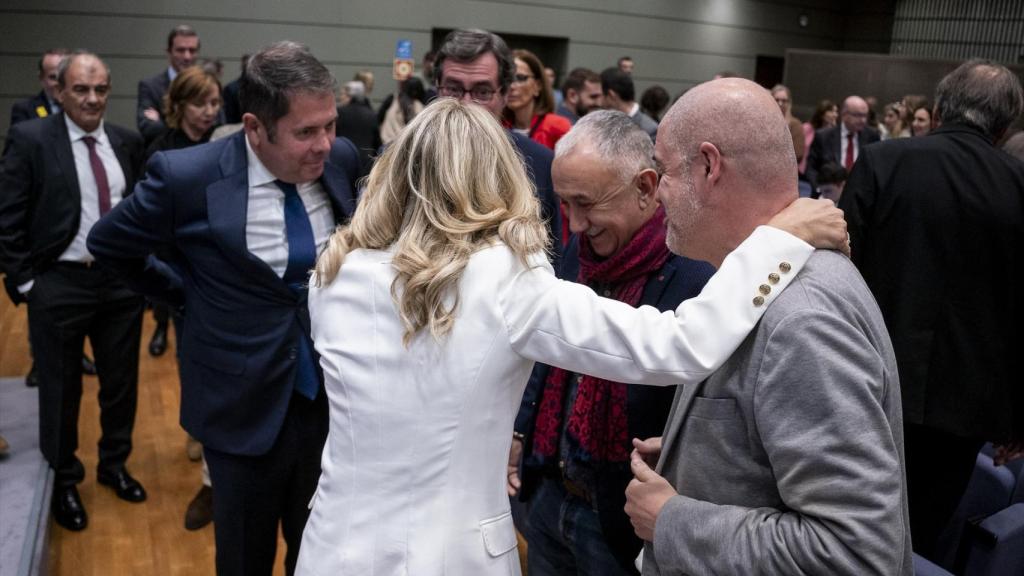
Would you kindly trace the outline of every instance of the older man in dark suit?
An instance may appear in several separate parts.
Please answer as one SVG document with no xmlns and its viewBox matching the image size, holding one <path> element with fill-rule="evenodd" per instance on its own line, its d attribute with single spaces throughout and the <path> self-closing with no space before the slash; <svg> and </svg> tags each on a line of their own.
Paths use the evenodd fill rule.
<svg viewBox="0 0 1024 576">
<path fill-rule="evenodd" d="M 167 42 L 168 67 L 152 77 L 141 80 L 138 85 L 137 118 L 137 128 L 148 144 L 161 134 L 166 128 L 163 121 L 163 98 L 177 74 L 196 63 L 200 48 L 200 40 L 196 31 L 189 25 L 178 25 L 170 32 Z"/>
<path fill-rule="evenodd" d="M 817 131 L 809 153 L 805 176 L 815 189 L 817 185 L 817 175 L 823 166 L 831 162 L 841 165 L 849 172 L 865 147 L 880 140 L 880 135 L 877 130 L 867 125 L 869 110 L 868 104 L 863 98 L 854 95 L 846 98 L 841 108 L 839 125 L 833 127 L 823 128 Z"/>
<path fill-rule="evenodd" d="M 306 276 L 337 224 L 350 218 L 355 208 L 355 181 L 359 171 L 359 153 L 349 141 L 335 138 L 334 78 L 304 45 L 281 41 L 251 56 L 240 86 L 244 130 L 229 138 L 186 149 L 156 154 L 149 162 L 147 176 L 129 200 L 96 225 L 89 237 L 89 250 L 146 295 L 184 306 L 184 326 L 181 337 L 182 426 L 203 445 L 213 484 L 217 574 L 271 575 L 280 524 L 287 544 L 286 573 L 293 573 L 308 507 L 320 474 L 320 458 L 327 432 L 327 402 L 317 358 L 310 340 Z M 162 246 L 170 253 L 169 267 L 146 257 Z"/>
<path fill-rule="evenodd" d="M 995 62 L 975 60 L 965 63 L 941 81 L 936 92 L 936 118 L 942 125 L 925 137 L 890 140 L 866 149 L 847 182 L 839 205 L 847 214 L 852 242 L 852 256 L 879 303 L 895 348 L 903 391 L 911 530 L 915 552 L 936 561 L 936 540 L 955 510 L 974 468 L 977 451 L 987 439 L 1020 449 L 1024 440 L 1024 394 L 1021 390 L 1019 368 L 1024 310 L 1019 294 L 1024 267 L 1024 164 L 993 146 L 1024 108 L 1021 84 L 1013 73 Z"/>
<path fill-rule="evenodd" d="M 99 373 L 102 436 L 99 443 L 98 483 L 113 487 L 120 498 L 137 503 L 147 498 L 143 487 L 126 472 L 136 408 L 142 301 L 105 267 L 95 263 L 85 238 L 99 218 L 121 202 L 133 188 L 142 160 L 142 142 L 135 132 L 103 122 L 110 85 L 109 69 L 96 55 L 78 51 L 62 60 L 58 70 L 59 96 L 65 112 L 13 126 L 0 187 L 0 266 L 7 272 L 6 287 L 14 302 L 27 301 L 31 340 L 39 377 L 41 450 L 56 474 L 52 510 L 58 524 L 75 531 L 87 526 L 87 515 L 75 486 L 85 477 L 84 465 L 76 458 L 78 416 L 82 390 L 82 346 L 87 335 L 92 343 Z"/>
<path fill-rule="evenodd" d="M 625 489 L 631 478 L 629 459 L 632 439 L 660 435 L 672 404 L 675 387 L 631 386 L 539 364 L 533 371 L 518 414 L 509 463 L 509 493 L 519 491 L 518 466 L 520 453 L 525 453 L 522 499 L 531 501 L 528 531 L 528 572 L 537 576 L 569 573 L 583 575 L 634 575 L 633 563 L 642 546 L 624 512 Z M 598 111 L 585 115 L 557 145 L 552 177 L 569 218 L 572 235 L 558 271 L 559 278 L 581 283 L 633 306 L 651 305 L 663 311 L 676 309 L 682 301 L 697 295 L 714 271 L 710 264 L 671 254 L 665 242 L 665 213 L 656 197 L 658 178 L 650 136 L 623 112 Z"/>
</svg>

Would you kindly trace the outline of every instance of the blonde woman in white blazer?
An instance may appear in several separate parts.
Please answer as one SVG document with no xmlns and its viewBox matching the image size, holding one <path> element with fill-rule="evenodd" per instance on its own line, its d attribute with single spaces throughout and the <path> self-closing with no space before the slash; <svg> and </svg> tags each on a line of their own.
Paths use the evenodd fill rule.
<svg viewBox="0 0 1024 576">
<path fill-rule="evenodd" d="M 519 157 L 498 123 L 482 108 L 445 98 L 424 109 L 378 160 L 352 223 L 336 232 L 318 264 L 308 296 L 313 336 L 323 367 L 330 408 L 330 431 L 322 460 L 323 471 L 301 543 L 298 575 L 520 575 L 505 478 L 513 421 L 535 360 L 621 382 L 661 385 L 697 383 L 722 364 L 753 327 L 765 306 L 752 305 L 759 284 L 784 261 L 790 268 L 767 298 L 774 297 L 800 269 L 814 248 L 779 228 L 761 227 L 728 258 L 700 295 L 682 304 L 674 314 L 600 298 L 583 285 L 556 280 L 545 256 L 547 238 L 537 202 Z M 805 203 L 796 210 L 796 219 L 813 212 L 825 246 L 841 244 L 846 231 L 833 209 Z"/>
</svg>

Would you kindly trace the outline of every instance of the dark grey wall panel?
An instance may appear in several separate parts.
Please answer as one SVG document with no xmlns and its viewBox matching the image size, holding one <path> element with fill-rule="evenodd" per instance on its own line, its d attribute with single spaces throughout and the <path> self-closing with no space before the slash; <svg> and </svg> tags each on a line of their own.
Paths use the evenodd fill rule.
<svg viewBox="0 0 1024 576">
<path fill-rule="evenodd" d="M 888 50 L 893 4 L 887 0 L 863 0 L 852 8 L 837 0 L 558 0 L 308 0 L 94 0 L 3 0 L 0 6 L 0 135 L 6 133 L 9 107 L 16 98 L 37 92 L 35 62 L 41 51 L 52 46 L 85 47 L 100 53 L 112 67 L 115 88 L 108 116 L 112 122 L 133 126 L 136 82 L 164 67 L 166 34 L 176 23 L 191 23 L 202 36 L 202 55 L 224 61 L 226 82 L 237 76 L 239 56 L 272 41 L 287 38 L 306 42 L 342 82 L 359 69 L 371 68 L 377 79 L 373 97 L 378 103 L 394 86 L 389 74 L 396 40 L 412 39 L 417 59 L 428 49 L 434 28 L 481 27 L 506 33 L 568 39 L 566 67 L 586 66 L 599 71 L 627 53 L 637 61 L 637 93 L 658 82 L 673 95 L 726 69 L 752 78 L 757 55 L 783 56 L 789 48 Z M 799 24 L 800 15 L 807 17 L 807 27 Z"/>
<path fill-rule="evenodd" d="M 900 0 L 896 7 L 891 48 L 891 54 L 942 59 L 965 59 L 973 57 L 983 57 L 1006 63 L 1024 63 L 1024 3 L 1019 0 L 989 0 L 984 2 L 967 0 Z"/>
</svg>

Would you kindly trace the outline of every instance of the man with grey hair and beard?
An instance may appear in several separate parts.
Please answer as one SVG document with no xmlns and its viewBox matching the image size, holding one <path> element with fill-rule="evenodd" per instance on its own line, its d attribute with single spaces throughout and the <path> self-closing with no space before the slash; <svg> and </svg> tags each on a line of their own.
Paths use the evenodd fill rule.
<svg viewBox="0 0 1024 576">
<path fill-rule="evenodd" d="M 635 477 L 627 489 L 626 509 L 638 536 L 645 540 L 643 574 L 912 574 L 912 556 L 907 518 L 900 394 L 895 359 L 882 316 L 866 285 L 849 260 L 834 251 L 815 251 L 788 291 L 766 300 L 789 266 L 782 262 L 751 297 L 750 306 L 767 306 L 763 318 L 726 364 L 698 386 L 679 388 L 662 437 L 635 441 L 631 462 Z M 796 160 L 788 128 L 769 92 L 743 79 L 722 79 L 700 85 L 685 94 L 661 123 L 655 153 L 663 172 L 657 195 L 666 207 L 669 245 L 674 252 L 718 264 L 746 236 L 797 197 Z"/>
<path fill-rule="evenodd" d="M 658 435 L 663 429 L 675 387 L 631 386 L 539 364 L 533 371 L 518 414 L 509 465 L 509 494 L 522 490 L 521 499 L 531 502 L 526 538 L 528 542 L 528 572 L 534 576 L 565 574 L 612 576 L 634 574 L 633 560 L 642 547 L 623 511 L 625 488 L 631 478 L 629 463 L 632 438 Z M 666 312 L 698 294 L 714 270 L 709 264 L 671 254 L 665 242 L 665 212 L 655 197 L 658 179 L 650 137 L 623 112 L 602 110 L 587 114 L 557 143 L 552 171 L 555 188 L 568 217 L 572 235 L 560 263 L 558 277 L 586 285 L 603 294 L 635 306 L 649 305 Z M 518 466 L 520 454 L 525 454 L 521 487 Z"/>
<path fill-rule="evenodd" d="M 942 125 L 926 137 L 891 140 L 865 149 L 846 185 L 839 204 L 848 216 L 853 243 L 853 260 L 875 294 L 892 338 L 902 379 L 911 527 L 915 552 L 936 562 L 942 560 L 936 542 L 957 506 L 973 472 L 978 451 L 986 441 L 1004 443 L 996 456 L 996 463 L 1021 454 L 1024 443 L 1024 396 L 1018 378 L 1024 308 L 1018 295 L 1024 263 L 1024 165 L 994 146 L 1024 107 L 1024 94 L 1016 74 L 995 62 L 972 59 L 946 76 L 937 86 L 935 116 Z"/>
<path fill-rule="evenodd" d="M 335 79 L 305 46 L 292 42 L 277 42 L 250 57 L 240 88 L 244 130 L 225 139 L 186 149 L 155 154 L 149 163 L 146 178 L 131 195 L 95 226 L 87 241 L 90 251 L 142 293 L 184 307 L 184 327 L 181 342 L 181 423 L 202 444 L 216 494 L 213 500 L 217 574 L 269 576 L 273 570 L 279 524 L 286 542 L 285 573 L 293 574 L 310 501 L 320 474 L 320 458 L 327 433 L 327 406 L 321 369 L 311 343 L 307 297 L 308 273 L 337 223 L 347 220 L 354 213 L 360 156 L 350 141 L 335 138 Z M 169 267 L 147 257 L 159 247 L 170 255 Z"/>
</svg>

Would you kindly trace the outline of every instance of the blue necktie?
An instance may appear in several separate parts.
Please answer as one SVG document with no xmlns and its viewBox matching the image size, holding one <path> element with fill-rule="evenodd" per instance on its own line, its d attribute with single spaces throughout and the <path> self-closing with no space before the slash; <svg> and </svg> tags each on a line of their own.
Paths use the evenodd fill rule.
<svg viewBox="0 0 1024 576">
<path fill-rule="evenodd" d="M 295 185 L 278 180 L 275 182 L 285 195 L 284 210 L 286 233 L 288 244 L 288 262 L 283 279 L 297 295 L 307 290 L 308 274 L 315 264 L 316 256 L 316 246 L 312 228 L 304 205 Z M 319 384 L 309 335 L 303 331 L 297 351 L 297 363 L 295 390 L 304 397 L 313 399 L 317 396 Z"/>
</svg>

